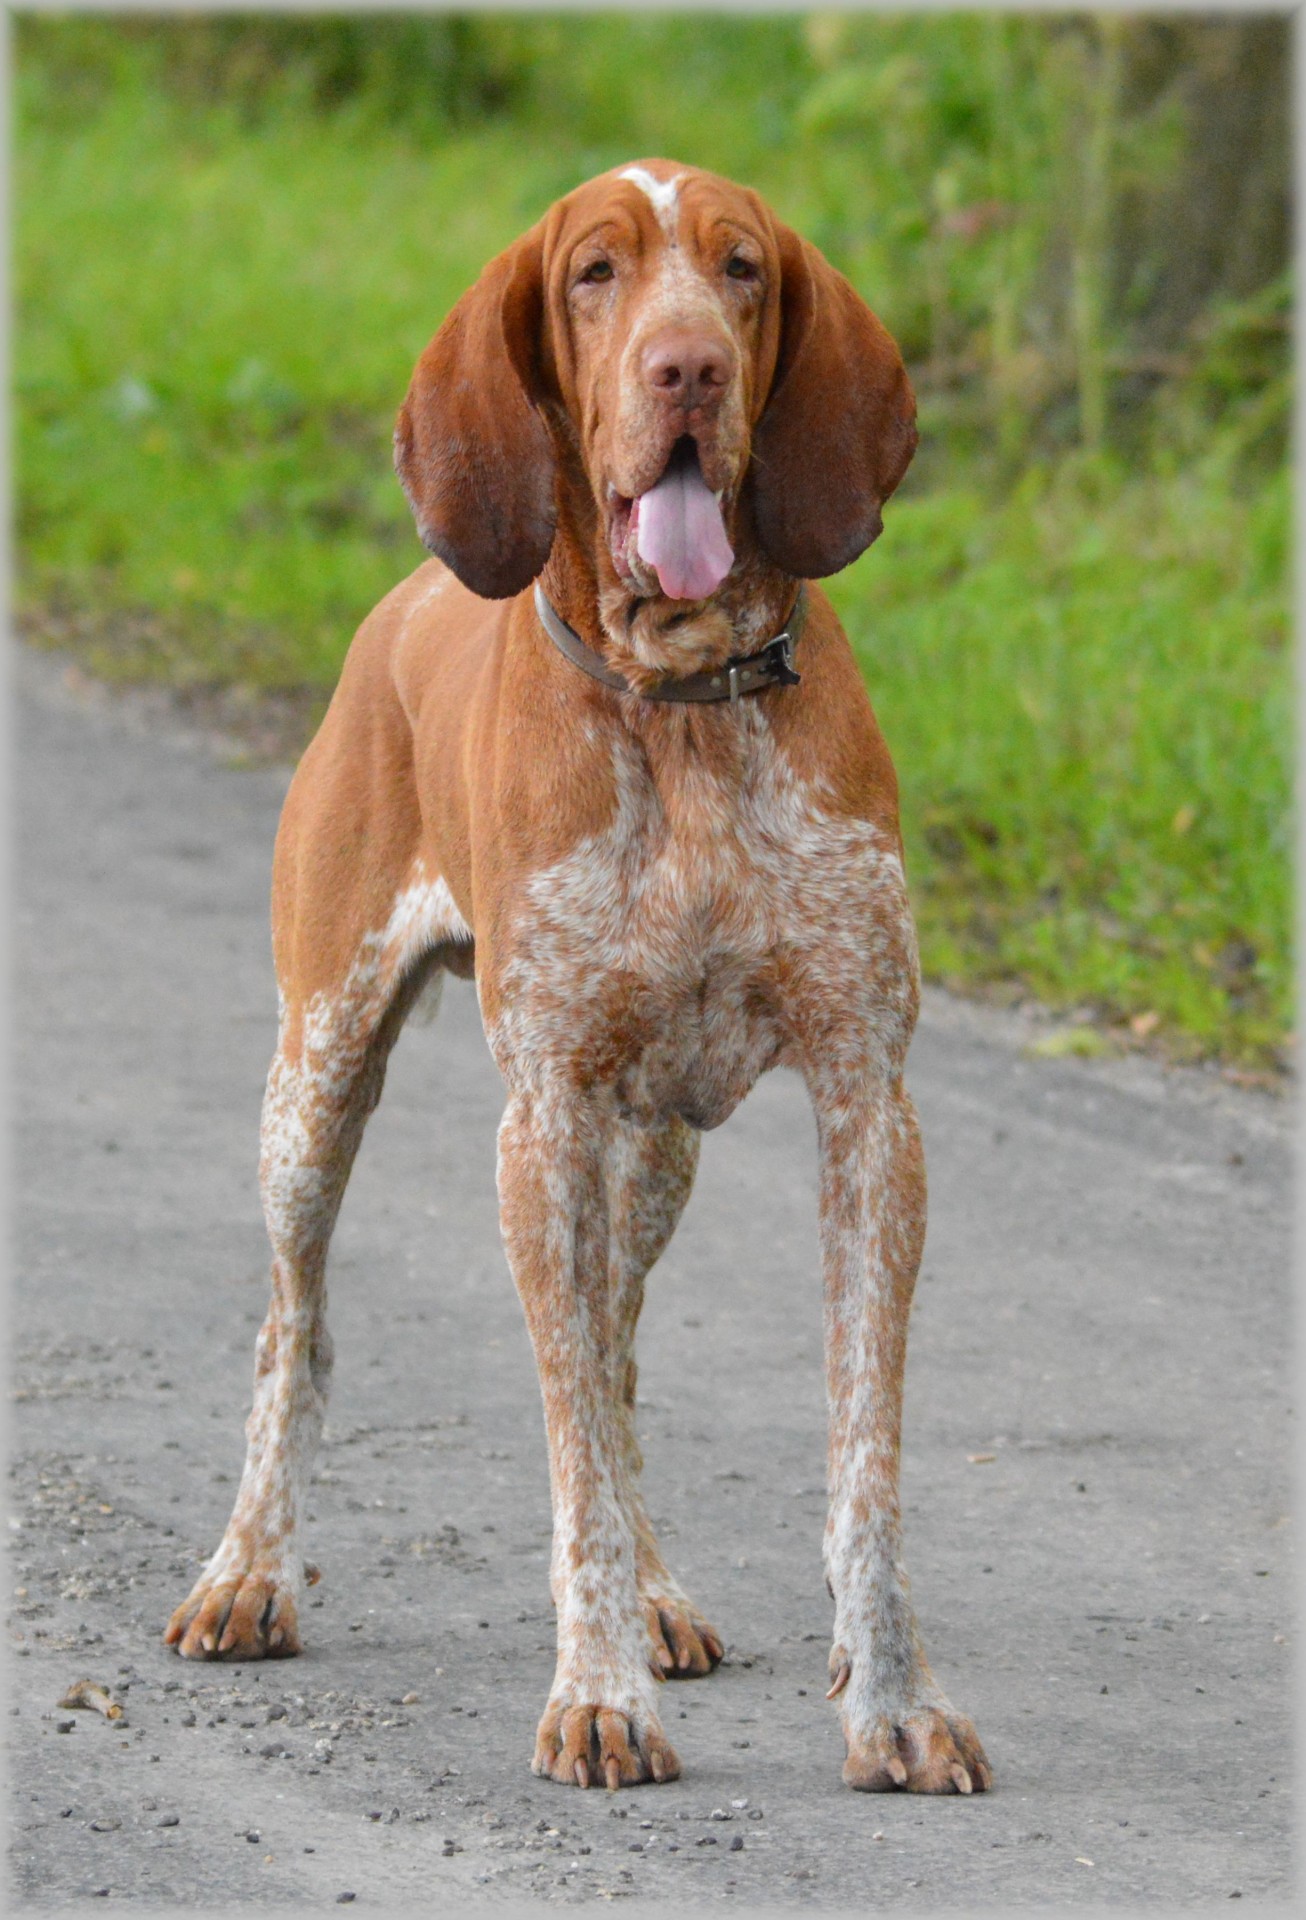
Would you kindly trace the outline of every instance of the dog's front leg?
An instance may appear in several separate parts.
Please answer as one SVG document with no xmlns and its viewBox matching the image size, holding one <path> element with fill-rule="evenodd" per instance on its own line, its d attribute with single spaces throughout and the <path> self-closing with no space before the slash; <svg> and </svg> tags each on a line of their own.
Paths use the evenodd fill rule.
<svg viewBox="0 0 1306 1920">
<path fill-rule="evenodd" d="M 987 1761 L 972 1723 L 954 1710 L 933 1679 L 922 1648 L 902 1558 L 898 1479 L 902 1394 L 908 1320 L 925 1230 L 924 1164 L 915 1113 L 899 1079 L 868 1071 L 853 1086 L 814 1088 L 821 1153 L 820 1225 L 825 1282 L 825 1333 L 830 1425 L 829 1466 L 830 1504 L 825 1546 L 827 1576 L 836 1606 L 830 1697 L 839 1697 L 847 1751 L 843 1780 L 857 1789 L 968 1793 L 992 1782 Z"/>
<path fill-rule="evenodd" d="M 533 1770 L 564 1783 L 604 1781 L 609 1788 L 677 1777 L 680 1764 L 658 1721 L 643 1610 L 637 1588 L 634 1535 L 620 1497 L 624 1441 L 615 1401 L 607 1204 L 601 1136 L 592 1106 L 570 1093 L 533 1090 L 512 1095 L 499 1134 L 499 1188 L 505 1247 L 526 1315 L 539 1373 L 548 1441 L 554 1524 L 551 1583 L 557 1612 L 558 1660 L 552 1691 L 537 1733 Z"/>
</svg>

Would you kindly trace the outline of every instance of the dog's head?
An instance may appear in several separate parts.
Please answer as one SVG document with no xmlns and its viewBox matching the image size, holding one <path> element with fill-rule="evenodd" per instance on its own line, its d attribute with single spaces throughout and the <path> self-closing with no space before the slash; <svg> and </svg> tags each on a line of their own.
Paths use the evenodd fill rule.
<svg viewBox="0 0 1306 1920">
<path fill-rule="evenodd" d="M 879 534 L 881 508 L 907 469 L 916 443 L 914 399 L 898 350 L 882 324 L 817 250 L 776 219 L 754 193 L 703 171 L 653 159 L 605 174 L 571 193 L 491 265 L 452 311 L 419 361 L 395 431 L 396 463 L 422 538 L 474 592 L 493 598 L 517 594 L 543 570 L 561 523 L 567 524 L 600 578 L 640 596 L 710 600 L 749 545 L 774 567 L 796 577 L 822 577 L 847 565 Z"/>
</svg>

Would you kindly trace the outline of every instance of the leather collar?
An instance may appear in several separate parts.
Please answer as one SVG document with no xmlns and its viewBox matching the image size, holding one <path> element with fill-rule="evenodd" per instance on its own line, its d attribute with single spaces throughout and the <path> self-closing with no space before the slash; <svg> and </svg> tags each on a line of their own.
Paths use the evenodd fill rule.
<svg viewBox="0 0 1306 1920">
<path fill-rule="evenodd" d="M 783 630 L 755 654 L 733 657 L 718 668 L 662 682 L 641 695 L 646 699 L 664 702 L 693 702 L 736 701 L 744 695 L 771 688 L 797 685 L 801 677 L 793 668 L 793 651 L 799 641 L 806 616 L 807 592 L 805 584 L 800 582 L 794 606 Z M 561 653 L 587 675 L 614 690 L 629 693 L 638 691 L 563 621 L 536 582 L 535 605 L 545 631 Z"/>
</svg>

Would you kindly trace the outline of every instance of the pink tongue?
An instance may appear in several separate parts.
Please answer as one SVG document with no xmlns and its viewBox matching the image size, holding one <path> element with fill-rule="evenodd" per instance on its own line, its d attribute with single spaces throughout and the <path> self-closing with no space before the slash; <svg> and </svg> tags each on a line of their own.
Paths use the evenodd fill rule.
<svg viewBox="0 0 1306 1920">
<path fill-rule="evenodd" d="M 675 459 L 659 483 L 637 499 L 636 544 L 639 557 L 656 570 L 663 593 L 674 599 L 697 600 L 710 596 L 730 571 L 734 556 L 726 536 L 719 506 L 703 477 L 695 452 L 686 459 Z"/>
</svg>

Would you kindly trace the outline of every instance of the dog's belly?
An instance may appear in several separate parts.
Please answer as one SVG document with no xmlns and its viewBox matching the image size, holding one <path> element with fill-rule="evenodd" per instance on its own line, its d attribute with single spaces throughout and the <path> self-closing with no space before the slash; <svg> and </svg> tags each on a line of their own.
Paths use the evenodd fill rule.
<svg viewBox="0 0 1306 1920">
<path fill-rule="evenodd" d="M 626 1030 L 631 1037 L 627 1058 L 618 1061 L 612 1083 L 619 1111 L 639 1123 L 656 1124 L 677 1115 L 698 1129 L 711 1130 L 728 1118 L 762 1074 L 783 1061 L 786 1043 L 766 973 L 734 956 L 717 955 L 705 962 L 698 980 L 673 986 L 668 982 L 640 981 L 631 988 L 639 1011 Z"/>
</svg>

